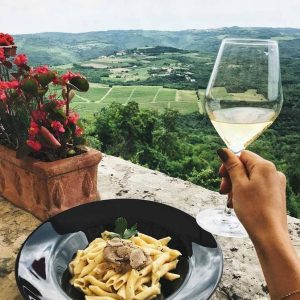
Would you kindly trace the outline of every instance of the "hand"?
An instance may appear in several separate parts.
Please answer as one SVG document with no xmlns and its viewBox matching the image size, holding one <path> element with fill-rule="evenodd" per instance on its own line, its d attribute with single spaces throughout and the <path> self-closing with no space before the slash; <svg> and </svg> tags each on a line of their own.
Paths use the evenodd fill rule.
<svg viewBox="0 0 300 300">
<path fill-rule="evenodd" d="M 279 299 L 293 291 L 298 291 L 300 286 L 300 261 L 292 244 L 288 234 L 286 211 L 286 197 L 285 193 L 286 181 L 284 174 L 277 171 L 274 164 L 249 151 L 243 151 L 239 158 L 227 149 L 219 149 L 218 153 L 223 162 L 219 171 L 222 178 L 220 189 L 221 193 L 229 193 L 232 197 L 231 204 L 235 210 L 237 216 L 244 226 L 253 242 L 265 276 L 270 294 L 271 299 Z M 299 299 L 299 293 L 296 293 L 288 298 L 291 299 Z"/>
<path fill-rule="evenodd" d="M 261 240 L 267 237 L 271 238 L 279 234 L 287 234 L 286 199 L 285 191 L 286 185 L 286 180 L 284 174 L 277 171 L 275 165 L 252 152 L 248 151 L 243 151 L 239 157 L 227 149 L 219 149 L 218 153 L 224 164 L 220 167 L 219 173 L 222 178 L 220 192 L 224 194 L 228 193 L 232 195 L 232 202 L 228 204 L 233 207 L 237 216 L 247 231 L 250 237 L 254 240 Z"/>
</svg>

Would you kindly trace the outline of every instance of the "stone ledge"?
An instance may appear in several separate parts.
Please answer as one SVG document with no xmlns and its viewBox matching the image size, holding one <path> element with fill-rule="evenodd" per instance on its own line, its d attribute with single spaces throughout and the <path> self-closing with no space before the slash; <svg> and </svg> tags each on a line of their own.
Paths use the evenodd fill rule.
<svg viewBox="0 0 300 300">
<path fill-rule="evenodd" d="M 226 198 L 216 193 L 185 181 L 167 176 L 159 172 L 148 169 L 116 157 L 105 155 L 100 164 L 98 175 L 98 185 L 102 199 L 123 198 L 137 198 L 155 201 L 170 205 L 185 211 L 194 217 L 201 208 L 224 205 Z M 265 283 L 261 269 L 252 244 L 249 239 L 235 239 L 216 237 L 222 248 L 224 256 L 224 273 L 219 287 L 212 299 L 267 299 L 268 295 L 265 291 Z M 14 279 L 14 262 L 19 248 L 29 234 L 40 222 L 29 214 L 23 211 L 0 198 L 0 299 L 21 300 L 22 298 L 19 294 Z M 300 219 L 288 218 L 291 237 L 300 256 Z"/>
</svg>

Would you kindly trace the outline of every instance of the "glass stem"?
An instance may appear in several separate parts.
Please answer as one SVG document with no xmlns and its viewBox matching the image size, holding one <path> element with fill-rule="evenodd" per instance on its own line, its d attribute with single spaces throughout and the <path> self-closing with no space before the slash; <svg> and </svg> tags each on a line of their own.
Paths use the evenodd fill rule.
<svg viewBox="0 0 300 300">
<path fill-rule="evenodd" d="M 231 210 L 231 208 L 228 208 L 226 203 L 224 211 L 224 216 L 227 217 L 231 216 L 232 215 Z"/>
<path fill-rule="evenodd" d="M 232 200 L 232 192 L 230 192 L 228 193 L 227 202 L 225 206 L 224 213 L 224 217 L 229 217 L 232 215 L 232 211 L 231 208 L 228 207 L 228 205 Z"/>
<path fill-rule="evenodd" d="M 243 147 L 242 148 L 238 148 L 238 150 L 230 148 L 233 153 L 238 157 L 240 156 L 242 151 L 246 149 Z"/>
<path fill-rule="evenodd" d="M 232 216 L 232 209 L 228 207 L 228 204 L 231 200 L 232 202 L 232 192 L 229 192 L 227 200 L 227 203 L 225 204 L 224 213 L 223 212 L 224 217 L 228 217 Z M 241 150 L 236 151 L 236 152 L 232 150 L 237 157 L 238 157 L 242 154 L 240 153 L 246 148 L 242 148 Z"/>
</svg>

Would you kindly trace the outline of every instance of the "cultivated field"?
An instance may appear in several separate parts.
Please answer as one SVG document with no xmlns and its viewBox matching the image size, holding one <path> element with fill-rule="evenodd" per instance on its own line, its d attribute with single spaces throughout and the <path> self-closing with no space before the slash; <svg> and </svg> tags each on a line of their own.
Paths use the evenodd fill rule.
<svg viewBox="0 0 300 300">
<path fill-rule="evenodd" d="M 264 95 L 257 93 L 257 89 L 249 89 L 247 90 L 243 93 L 228 93 L 225 87 L 215 87 L 211 92 L 211 93 L 215 99 L 224 100 L 231 100 L 250 101 L 264 101 L 268 100 L 264 97 Z"/>
<path fill-rule="evenodd" d="M 165 108 L 177 109 L 180 113 L 185 114 L 198 111 L 203 112 L 204 90 L 199 90 L 200 101 L 198 101 L 195 91 L 187 90 L 180 90 L 164 88 L 160 86 L 115 86 L 111 87 L 93 84 L 87 93 L 78 93 L 72 101 L 71 106 L 79 112 L 83 116 L 91 116 L 102 108 L 107 106 L 113 102 L 124 104 L 124 105 L 130 101 L 134 101 L 139 104 L 140 108 L 157 110 L 159 112 L 163 112 Z"/>
</svg>

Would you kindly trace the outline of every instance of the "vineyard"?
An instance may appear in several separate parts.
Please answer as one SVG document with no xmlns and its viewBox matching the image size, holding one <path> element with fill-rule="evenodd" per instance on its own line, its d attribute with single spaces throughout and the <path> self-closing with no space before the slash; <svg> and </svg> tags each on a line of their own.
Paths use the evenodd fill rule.
<svg viewBox="0 0 300 300">
<path fill-rule="evenodd" d="M 181 90 L 165 88 L 158 86 L 115 86 L 111 87 L 95 84 L 91 84 L 90 90 L 86 93 L 78 93 L 72 102 L 72 107 L 78 111 L 83 116 L 91 116 L 96 112 L 114 102 L 126 104 L 130 101 L 134 101 L 139 104 L 140 108 L 149 109 L 154 109 L 159 112 L 163 112 L 167 108 L 178 110 L 181 114 L 186 114 L 198 111 L 202 114 L 203 110 L 204 90 L 198 90 L 199 102 L 195 91 L 189 90 Z"/>
</svg>

